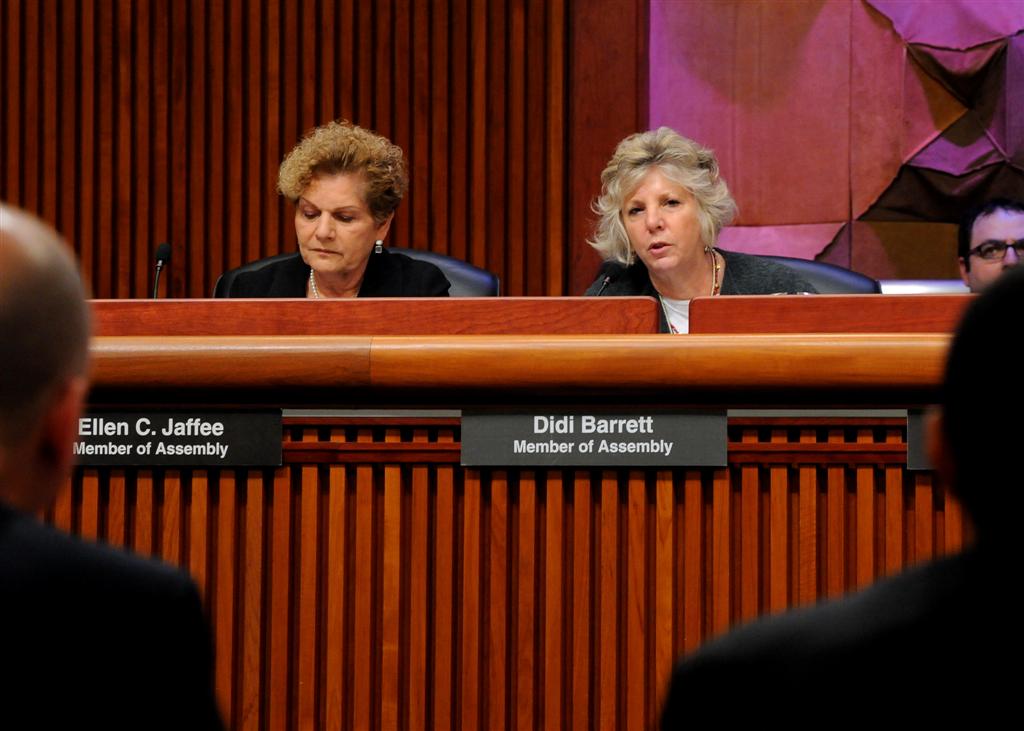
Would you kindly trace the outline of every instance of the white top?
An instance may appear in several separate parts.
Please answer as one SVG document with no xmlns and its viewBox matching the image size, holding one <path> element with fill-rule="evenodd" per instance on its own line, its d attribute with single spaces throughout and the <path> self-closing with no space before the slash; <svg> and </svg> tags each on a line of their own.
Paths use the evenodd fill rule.
<svg viewBox="0 0 1024 731">
<path fill-rule="evenodd" d="M 690 300 L 673 299 L 662 296 L 660 298 L 665 316 L 668 323 L 670 331 L 674 334 L 684 334 L 688 333 L 689 321 L 689 312 Z"/>
</svg>

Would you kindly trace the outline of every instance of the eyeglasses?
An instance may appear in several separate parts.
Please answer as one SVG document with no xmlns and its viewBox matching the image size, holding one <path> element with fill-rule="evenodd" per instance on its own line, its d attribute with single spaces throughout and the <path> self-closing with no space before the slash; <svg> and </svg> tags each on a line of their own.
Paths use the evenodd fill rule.
<svg viewBox="0 0 1024 731">
<path fill-rule="evenodd" d="M 969 251 L 969 256 L 977 256 L 985 260 L 994 261 L 1000 261 L 1004 259 L 1008 249 L 1012 247 L 1019 258 L 1024 258 L 1024 239 L 1019 239 L 1015 241 L 1009 240 L 1003 242 L 991 240 L 983 242 Z"/>
</svg>

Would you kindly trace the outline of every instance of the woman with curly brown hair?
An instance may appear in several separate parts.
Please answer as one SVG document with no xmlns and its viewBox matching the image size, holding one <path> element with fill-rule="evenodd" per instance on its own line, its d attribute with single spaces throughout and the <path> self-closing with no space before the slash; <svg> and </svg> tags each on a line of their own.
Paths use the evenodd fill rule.
<svg viewBox="0 0 1024 731">
<path fill-rule="evenodd" d="M 227 297 L 299 297 L 316 298 L 448 296 L 449 282 L 437 267 L 383 248 L 395 211 L 408 188 L 408 176 L 402 150 L 384 137 L 345 121 L 334 121 L 313 130 L 290 151 L 279 168 L 278 191 L 295 205 L 295 226 L 299 253 L 270 259 L 262 267 L 250 265 L 233 274 Z"/>
</svg>

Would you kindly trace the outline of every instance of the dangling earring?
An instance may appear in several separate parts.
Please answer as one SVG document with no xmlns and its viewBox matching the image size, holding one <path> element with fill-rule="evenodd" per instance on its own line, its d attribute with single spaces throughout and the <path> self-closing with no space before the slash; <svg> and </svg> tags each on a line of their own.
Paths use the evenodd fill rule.
<svg viewBox="0 0 1024 731">
<path fill-rule="evenodd" d="M 383 241 L 378 239 L 375 243 L 374 253 L 378 254 L 382 253 L 383 249 Z"/>
</svg>

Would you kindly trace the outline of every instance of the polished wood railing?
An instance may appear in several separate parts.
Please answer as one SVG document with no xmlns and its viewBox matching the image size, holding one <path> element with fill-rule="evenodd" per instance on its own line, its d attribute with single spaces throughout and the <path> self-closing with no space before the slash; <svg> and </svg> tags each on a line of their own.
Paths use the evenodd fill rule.
<svg viewBox="0 0 1024 731">
<path fill-rule="evenodd" d="M 201 585 L 216 639 L 216 690 L 232 729 L 375 728 L 650 728 L 674 658 L 741 621 L 857 588 L 911 563 L 956 549 L 967 539 L 963 514 L 929 473 L 906 470 L 906 420 L 884 415 L 733 416 L 729 420 L 728 467 L 716 469 L 474 469 L 459 466 L 460 420 L 428 409 L 530 403 L 589 408 L 609 403 L 664 406 L 793 404 L 823 408 L 839 403 L 895 407 L 926 405 L 938 383 L 948 336 L 909 336 L 477 337 L 229 338 L 98 338 L 94 346 L 95 404 L 104 406 L 263 403 L 300 408 L 284 419 L 284 465 L 276 469 L 79 469 L 46 517 L 65 529 L 184 565 Z M 318 413 L 355 404 L 425 409 L 405 416 Z"/>
</svg>

